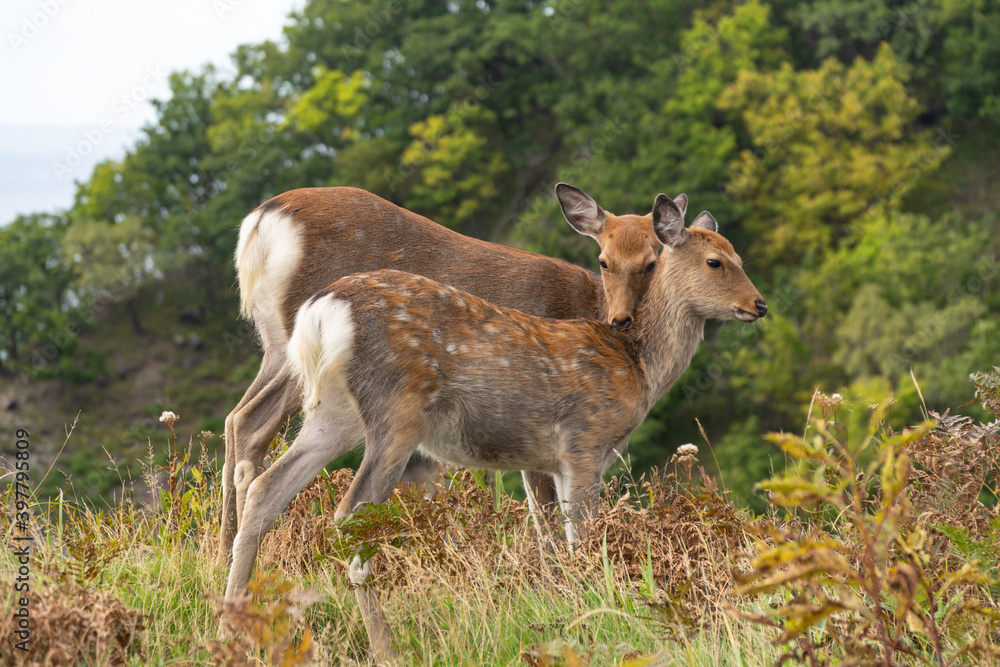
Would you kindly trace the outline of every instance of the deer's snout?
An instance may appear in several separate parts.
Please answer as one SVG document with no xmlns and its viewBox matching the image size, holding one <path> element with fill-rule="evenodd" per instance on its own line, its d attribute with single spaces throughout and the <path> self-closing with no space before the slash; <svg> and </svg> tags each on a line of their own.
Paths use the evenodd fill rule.
<svg viewBox="0 0 1000 667">
<path fill-rule="evenodd" d="M 624 319 L 612 318 L 611 324 L 614 329 L 621 330 L 625 330 L 629 328 L 632 323 L 632 319 L 630 316 L 626 316 Z"/>
<path fill-rule="evenodd" d="M 763 300 L 759 299 L 755 300 L 755 304 L 758 317 L 763 317 L 767 314 L 768 310 L 767 304 Z"/>
</svg>

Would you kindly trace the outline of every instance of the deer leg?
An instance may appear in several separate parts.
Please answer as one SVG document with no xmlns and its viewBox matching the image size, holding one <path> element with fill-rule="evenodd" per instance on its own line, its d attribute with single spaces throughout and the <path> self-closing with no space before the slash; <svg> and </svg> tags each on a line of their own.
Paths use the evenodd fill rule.
<svg viewBox="0 0 1000 667">
<path fill-rule="evenodd" d="M 365 434 L 366 443 L 364 457 L 358 471 L 346 493 L 336 509 L 335 518 L 339 519 L 353 514 L 361 503 L 381 503 L 385 501 L 401 478 L 410 455 L 416 447 L 417 439 L 409 440 L 414 444 L 408 445 L 406 439 L 395 437 L 385 437 L 371 431 Z"/>
<path fill-rule="evenodd" d="M 264 471 L 263 463 L 269 447 L 282 424 L 301 410 L 301 397 L 298 387 L 290 378 L 286 369 L 282 368 L 260 392 L 237 413 L 234 420 L 233 475 L 237 528 L 241 528 L 248 490 L 255 478 Z"/>
<path fill-rule="evenodd" d="M 540 539 L 543 539 L 543 532 L 547 535 L 551 534 L 552 527 L 554 520 L 558 515 L 558 500 L 554 478 L 546 473 L 534 471 L 522 471 L 522 477 L 529 506 Z"/>
<path fill-rule="evenodd" d="M 309 415 L 299 435 L 289 449 L 274 464 L 251 483 L 246 495 L 246 503 L 241 525 L 234 542 L 233 561 L 226 588 L 226 597 L 230 598 L 240 594 L 246 589 L 261 542 L 282 511 L 302 488 L 312 480 L 328 462 L 359 444 L 362 435 L 359 421 L 355 415 Z"/>
<path fill-rule="evenodd" d="M 541 518 L 535 492 L 528 476 L 530 474 L 526 471 L 522 471 L 522 478 L 529 510 L 533 518 L 533 522 L 539 541 L 544 543 L 544 535 L 541 524 Z"/>
<path fill-rule="evenodd" d="M 599 489 L 602 471 L 595 467 L 578 465 L 574 466 L 564 465 L 562 471 L 558 476 L 554 476 L 555 486 L 558 496 L 568 543 L 572 553 L 578 545 L 581 535 L 580 521 L 588 516 L 594 498 Z"/>
<path fill-rule="evenodd" d="M 271 354 L 265 351 L 261 367 L 256 377 L 234 409 L 230 412 L 225 421 L 225 457 L 223 467 L 221 527 L 216 562 L 220 564 L 227 564 L 231 557 L 232 543 L 238 528 L 235 493 L 234 470 L 236 455 L 235 419 L 238 413 L 261 392 L 266 385 L 272 380 L 278 369 Z"/>
<path fill-rule="evenodd" d="M 338 506 L 335 515 L 337 519 L 351 515 L 361 503 L 382 503 L 387 499 L 404 472 L 409 457 L 416 445 L 418 439 L 401 437 L 381 437 L 369 431 L 366 435 L 366 447 L 364 459 L 351 485 Z M 395 657 L 397 653 L 392 644 L 392 633 L 376 591 L 363 585 L 371 572 L 371 561 L 362 562 L 356 554 L 349 565 L 348 577 L 355 590 L 356 597 L 368 634 L 373 655 L 378 663 Z"/>
<path fill-rule="evenodd" d="M 569 495 L 567 491 L 569 482 L 571 482 L 571 475 L 568 469 L 564 469 L 563 471 L 557 474 L 553 475 L 554 484 L 558 499 L 558 510 L 563 522 L 568 545 L 571 552 L 573 552 L 578 542 L 575 528 L 571 514 L 571 505 Z"/>
</svg>

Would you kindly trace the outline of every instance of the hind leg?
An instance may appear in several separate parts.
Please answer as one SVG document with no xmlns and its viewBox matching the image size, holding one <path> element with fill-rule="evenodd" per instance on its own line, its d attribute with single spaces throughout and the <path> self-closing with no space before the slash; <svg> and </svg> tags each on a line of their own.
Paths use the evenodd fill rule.
<svg viewBox="0 0 1000 667">
<path fill-rule="evenodd" d="M 229 575 L 226 591 L 227 598 L 239 595 L 246 589 L 261 542 L 280 514 L 298 492 L 308 484 L 328 462 L 358 445 L 361 441 L 362 431 L 358 417 L 342 413 L 333 415 L 309 414 L 300 433 L 288 451 L 249 485 L 241 525 L 234 541 L 232 566 Z"/>
<path fill-rule="evenodd" d="M 273 363 L 268 352 L 265 352 L 261 367 L 256 377 L 239 402 L 226 418 L 224 439 L 225 453 L 222 475 L 222 503 L 220 536 L 216 558 L 217 563 L 224 564 L 228 562 L 231 556 L 232 542 L 237 531 L 237 524 L 234 473 L 235 457 L 235 418 L 245 405 L 255 398 L 271 379 L 274 371 L 271 367 Z"/>
<path fill-rule="evenodd" d="M 270 445 L 282 424 L 301 410 L 301 395 L 296 385 L 284 368 L 260 393 L 237 414 L 235 421 L 235 447 L 234 482 L 237 528 L 241 527 L 250 484 L 264 471 L 264 460 Z"/>
<path fill-rule="evenodd" d="M 338 505 L 335 515 L 338 519 L 352 515 L 362 503 L 382 503 L 388 498 L 397 482 L 401 479 L 410 455 L 416 447 L 418 442 L 413 429 L 370 429 L 366 434 L 365 456 L 357 474 L 344 497 Z M 371 560 L 363 562 L 356 554 L 349 565 L 348 577 L 355 590 L 356 598 L 362 613 L 374 657 L 379 661 L 394 657 L 397 653 L 392 644 L 392 633 L 375 590 L 363 586 L 371 572 Z"/>
<path fill-rule="evenodd" d="M 291 381 L 285 368 L 283 356 L 265 352 L 263 363 L 257 376 L 239 403 L 226 419 L 225 447 L 226 451 L 223 469 L 223 492 L 222 523 L 216 561 L 221 564 L 231 561 L 232 544 L 239 527 L 247 488 L 256 476 L 263 471 L 263 461 L 269 446 L 283 422 L 301 410 L 301 398 L 295 383 Z"/>
</svg>

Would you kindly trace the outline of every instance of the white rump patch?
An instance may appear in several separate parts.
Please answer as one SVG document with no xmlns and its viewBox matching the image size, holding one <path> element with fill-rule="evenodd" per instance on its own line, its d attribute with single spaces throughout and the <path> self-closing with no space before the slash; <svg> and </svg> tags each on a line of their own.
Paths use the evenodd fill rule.
<svg viewBox="0 0 1000 667">
<path fill-rule="evenodd" d="M 304 408 L 308 412 L 316 408 L 324 396 L 342 403 L 344 399 L 337 394 L 347 395 L 346 367 L 353 354 L 354 324 L 349 303 L 331 296 L 326 296 L 313 302 L 307 302 L 299 311 L 292 336 L 287 349 L 289 365 L 301 382 L 304 392 Z"/>
<path fill-rule="evenodd" d="M 302 251 L 301 234 L 293 216 L 281 210 L 271 210 L 262 214 L 256 211 L 249 214 L 241 224 L 235 259 L 240 291 L 241 315 L 254 321 L 266 346 L 284 344 L 285 334 L 281 322 L 281 305 L 299 267 Z"/>
</svg>

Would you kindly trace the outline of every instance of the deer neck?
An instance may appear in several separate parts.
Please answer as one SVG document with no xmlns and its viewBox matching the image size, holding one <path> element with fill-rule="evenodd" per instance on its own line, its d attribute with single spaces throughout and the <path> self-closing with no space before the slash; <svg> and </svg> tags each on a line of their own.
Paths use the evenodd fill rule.
<svg viewBox="0 0 1000 667">
<path fill-rule="evenodd" d="M 634 336 L 637 343 L 639 361 L 645 373 L 649 408 L 668 391 L 690 364 L 692 358 L 704 336 L 705 319 L 695 313 L 693 291 L 666 253 L 660 258 L 660 265 L 637 312 Z"/>
</svg>

